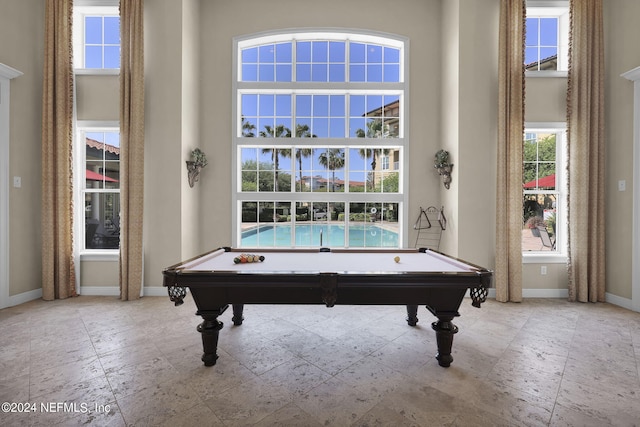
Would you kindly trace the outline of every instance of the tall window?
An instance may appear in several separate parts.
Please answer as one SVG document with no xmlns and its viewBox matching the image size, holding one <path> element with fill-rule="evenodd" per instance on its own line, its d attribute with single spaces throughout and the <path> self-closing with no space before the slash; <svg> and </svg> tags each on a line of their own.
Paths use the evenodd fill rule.
<svg viewBox="0 0 640 427">
<path fill-rule="evenodd" d="M 311 33 L 279 34 L 236 41 L 237 67 L 234 81 L 236 129 L 234 139 L 236 202 L 234 206 L 235 230 L 234 245 L 242 247 L 297 246 L 398 247 L 402 245 L 403 225 L 402 218 L 406 191 L 403 187 L 406 165 L 404 155 L 407 142 L 404 127 L 404 95 L 406 90 L 404 62 L 405 46 L 402 40 L 373 35 L 315 32 Z"/>
<path fill-rule="evenodd" d="M 527 9 L 525 47 L 525 67 L 527 71 L 566 71 L 568 67 L 569 10 L 568 2 L 562 1 L 555 2 L 551 7 L 549 2 L 532 0 L 527 0 Z"/>
<path fill-rule="evenodd" d="M 78 69 L 120 69 L 120 20 L 118 6 L 118 2 L 102 2 L 115 4 L 111 6 L 88 6 L 92 3 L 87 0 L 76 2 L 78 6 L 74 6 L 74 67 Z"/>
<path fill-rule="evenodd" d="M 560 128 L 527 128 L 524 135 L 523 192 L 523 220 L 522 245 L 523 253 L 548 252 L 559 253 L 564 253 L 566 231 L 565 227 L 566 209 L 565 165 L 566 134 L 565 130 Z"/>
<path fill-rule="evenodd" d="M 119 249 L 120 234 L 120 139 L 119 130 L 115 128 L 81 128 L 78 133 L 80 161 L 83 165 L 75 170 L 82 175 L 78 181 L 79 193 L 78 198 L 84 208 L 84 214 L 81 218 L 81 226 L 84 231 L 84 244 L 80 246 L 85 250 L 106 250 Z"/>
</svg>

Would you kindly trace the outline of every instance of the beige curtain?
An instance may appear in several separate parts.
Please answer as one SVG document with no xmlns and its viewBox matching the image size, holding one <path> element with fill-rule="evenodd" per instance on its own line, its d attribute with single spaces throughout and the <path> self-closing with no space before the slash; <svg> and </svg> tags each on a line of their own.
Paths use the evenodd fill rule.
<svg viewBox="0 0 640 427">
<path fill-rule="evenodd" d="M 497 164 L 496 246 L 496 259 L 495 276 L 496 300 L 503 302 L 520 302 L 522 298 L 522 183 L 524 112 L 524 39 L 526 12 L 525 1 L 501 0 L 500 9 L 499 42 L 499 104 Z"/>
<path fill-rule="evenodd" d="M 605 184 L 604 169 L 605 165 L 604 118 L 604 53 L 602 0 L 571 0 L 570 5 L 571 22 L 569 54 L 569 71 L 567 105 L 569 195 L 568 199 L 569 251 L 568 269 L 569 273 L 569 300 L 585 302 L 605 301 Z"/>
<path fill-rule="evenodd" d="M 45 0 L 45 34 L 42 127 L 42 213 L 41 219 L 43 300 L 62 299 L 76 295 L 74 258 L 73 257 L 73 197 L 72 174 L 73 107 L 72 26 L 72 0 Z"/>
<path fill-rule="evenodd" d="M 120 164 L 121 190 L 121 216 L 120 255 L 120 296 L 122 300 L 134 300 L 140 297 L 143 278 L 143 203 L 144 181 L 144 101 L 143 0 L 120 0 L 121 31 L 120 110 L 121 152 Z"/>
</svg>

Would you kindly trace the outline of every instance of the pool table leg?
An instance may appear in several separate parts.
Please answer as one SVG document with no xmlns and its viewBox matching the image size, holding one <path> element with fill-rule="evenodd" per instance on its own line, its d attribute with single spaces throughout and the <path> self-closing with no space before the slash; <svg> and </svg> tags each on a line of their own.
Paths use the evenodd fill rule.
<svg viewBox="0 0 640 427">
<path fill-rule="evenodd" d="M 418 310 L 418 305 L 408 305 L 406 306 L 407 314 L 407 319 L 406 319 L 409 326 L 416 326 L 418 322 L 417 314 Z"/>
<path fill-rule="evenodd" d="M 449 367 L 454 358 L 451 355 L 454 334 L 458 332 L 458 328 L 451 322 L 454 316 L 448 315 L 437 315 L 438 321 L 432 323 L 432 328 L 435 330 L 436 334 L 438 353 L 436 357 L 440 366 L 445 367 Z"/>
<path fill-rule="evenodd" d="M 217 351 L 219 332 L 223 327 L 223 323 L 217 320 L 218 316 L 224 312 L 228 306 L 226 306 L 217 311 L 197 312 L 203 318 L 203 322 L 197 327 L 198 332 L 200 332 L 202 336 L 203 348 L 203 354 L 201 359 L 206 367 L 215 365 L 218 358 Z"/>
<path fill-rule="evenodd" d="M 243 320 L 244 320 L 243 316 L 243 312 L 244 304 L 232 304 L 233 315 L 232 318 L 233 324 L 236 326 L 242 325 Z"/>
</svg>

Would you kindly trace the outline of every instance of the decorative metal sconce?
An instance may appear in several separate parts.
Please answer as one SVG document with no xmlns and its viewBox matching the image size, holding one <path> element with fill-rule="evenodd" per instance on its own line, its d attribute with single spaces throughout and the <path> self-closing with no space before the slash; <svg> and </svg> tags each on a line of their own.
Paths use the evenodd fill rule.
<svg viewBox="0 0 640 427">
<path fill-rule="evenodd" d="M 454 164 L 449 163 L 449 152 L 441 149 L 436 153 L 435 157 L 434 166 L 437 170 L 439 175 L 442 176 L 442 180 L 444 185 L 446 189 L 449 189 L 452 178 L 451 177 L 451 172 Z"/>
<path fill-rule="evenodd" d="M 208 164 L 205 153 L 198 148 L 196 148 L 191 152 L 192 160 L 186 161 L 187 168 L 188 174 L 188 179 L 189 185 L 192 189 L 196 181 L 198 182 L 201 169 Z"/>
</svg>

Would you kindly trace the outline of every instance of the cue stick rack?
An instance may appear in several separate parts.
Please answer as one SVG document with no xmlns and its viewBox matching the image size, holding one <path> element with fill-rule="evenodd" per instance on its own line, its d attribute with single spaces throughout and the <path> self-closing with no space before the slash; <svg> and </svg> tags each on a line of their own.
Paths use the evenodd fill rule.
<svg viewBox="0 0 640 427">
<path fill-rule="evenodd" d="M 413 227 L 418 232 L 416 238 L 415 247 L 420 249 L 424 247 L 435 250 L 439 250 L 442 233 L 446 228 L 447 221 L 444 212 L 444 206 L 439 209 L 433 206 L 429 206 L 426 210 L 420 207 L 420 212 L 416 221 Z"/>
</svg>

